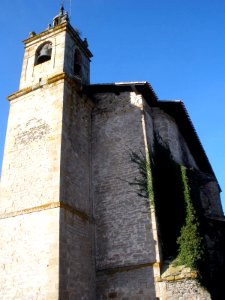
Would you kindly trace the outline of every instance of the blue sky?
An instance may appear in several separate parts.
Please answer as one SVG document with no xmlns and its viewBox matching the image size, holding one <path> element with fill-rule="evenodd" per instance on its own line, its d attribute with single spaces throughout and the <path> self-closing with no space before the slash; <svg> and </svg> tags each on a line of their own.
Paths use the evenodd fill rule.
<svg viewBox="0 0 225 300">
<path fill-rule="evenodd" d="M 224 192 L 220 195 L 225 209 L 225 84 L 225 0 L 219 0 L 124 0 L 71 0 L 72 4 L 70 10 L 70 0 L 65 0 L 65 8 L 71 12 L 71 22 L 73 26 L 79 28 L 83 36 L 88 38 L 90 48 L 94 55 L 91 68 L 91 83 L 127 81 L 149 81 L 158 96 L 162 100 L 180 99 L 184 102 L 205 150 L 215 172 L 221 187 Z M 3 153 L 3 149 L 8 113 L 8 103 L 5 97 L 18 90 L 20 75 L 23 57 L 23 45 L 21 41 L 27 37 L 30 31 L 40 32 L 46 29 L 48 24 L 58 12 L 61 1 L 51 0 L 41 0 L 37 1 L 29 0 L 2 0 L 0 24 L 1 32 L 0 63 L 1 63 L 0 86 L 0 169 Z"/>
</svg>

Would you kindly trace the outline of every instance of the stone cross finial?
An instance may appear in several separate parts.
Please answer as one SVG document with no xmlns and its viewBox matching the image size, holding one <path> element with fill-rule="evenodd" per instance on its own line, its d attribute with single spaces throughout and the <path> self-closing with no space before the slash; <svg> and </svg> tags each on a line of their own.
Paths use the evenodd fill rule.
<svg viewBox="0 0 225 300">
<path fill-rule="evenodd" d="M 60 15 L 63 16 L 64 15 L 64 11 L 63 0 L 60 8 Z"/>
</svg>

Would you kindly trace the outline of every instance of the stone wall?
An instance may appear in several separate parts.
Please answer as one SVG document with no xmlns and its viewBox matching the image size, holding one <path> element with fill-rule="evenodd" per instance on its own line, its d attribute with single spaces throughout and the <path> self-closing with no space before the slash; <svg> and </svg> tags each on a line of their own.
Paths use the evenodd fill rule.
<svg viewBox="0 0 225 300">
<path fill-rule="evenodd" d="M 159 284 L 160 286 L 160 295 L 159 299 L 162 300 L 210 300 L 212 299 L 209 293 L 195 280 L 187 279 L 183 279 L 185 280 L 166 281 Z"/>
<path fill-rule="evenodd" d="M 62 208 L 60 216 L 60 233 L 59 238 L 60 242 L 59 253 L 60 257 L 59 268 L 59 300 L 71 300 L 75 299 L 92 300 L 96 300 L 95 279 L 95 260 L 94 237 L 94 233 L 95 235 L 93 220 L 86 219 L 80 215 L 78 215 L 74 212 Z"/>
<path fill-rule="evenodd" d="M 2 300 L 17 299 L 30 300 L 43 299 L 54 300 L 58 299 L 59 271 L 59 209 L 55 208 L 27 214 L 23 214 L 10 218 L 0 219 L 0 236 L 1 240 L 0 255 L 0 297 Z"/>
<path fill-rule="evenodd" d="M 157 108 L 153 108 L 150 113 L 154 121 L 154 130 L 159 140 L 163 145 L 165 147 L 169 149 L 173 159 L 179 164 L 195 170 L 198 175 L 201 203 L 203 209 L 206 216 L 215 217 L 222 217 L 223 213 L 222 206 L 220 198 L 220 189 L 217 181 L 214 174 L 205 173 L 199 168 L 194 157 L 195 153 L 191 153 L 187 142 L 182 135 L 180 130 L 175 120 L 169 115 L 161 109 Z"/>
<path fill-rule="evenodd" d="M 94 244 L 95 235 L 93 215 L 93 205 L 91 195 L 91 111 L 94 104 L 83 95 L 79 94 L 73 85 L 65 82 L 64 91 L 63 124 L 62 133 L 60 187 L 60 199 L 64 206 L 62 209 L 60 217 L 60 299 L 95 299 L 95 249 Z"/>
<path fill-rule="evenodd" d="M 113 299 L 130 300 L 147 300 L 156 299 L 156 292 L 155 288 L 153 266 L 148 266 L 150 267 L 145 267 L 136 269 L 124 270 L 117 270 L 114 272 L 98 272 L 97 277 L 97 290 L 96 299 L 99 300 Z"/>
<path fill-rule="evenodd" d="M 222 205 L 220 197 L 220 189 L 218 183 L 214 177 L 207 175 L 209 174 L 204 174 L 200 173 L 199 175 L 200 183 L 201 183 L 200 188 L 200 192 L 202 203 L 203 208 L 204 210 L 204 214 L 209 217 L 223 217 L 223 212 Z"/>
<path fill-rule="evenodd" d="M 93 210 L 90 193 L 91 185 L 91 179 L 90 175 L 91 169 L 91 112 L 93 104 L 90 100 L 78 94 L 69 83 L 65 83 L 64 92 L 63 123 L 62 133 L 61 160 L 61 171 L 60 178 L 61 182 L 60 193 L 60 199 L 66 203 L 88 215 L 88 216 L 92 216 Z"/>
<path fill-rule="evenodd" d="M 152 266 L 156 262 L 157 252 L 157 240 L 153 238 L 152 222 L 148 200 L 137 195 L 137 187 L 132 187 L 129 183 L 139 176 L 139 171 L 136 165 L 132 164 L 130 157 L 131 151 L 145 155 L 146 147 L 146 140 L 144 131 L 143 100 L 139 94 L 125 92 L 118 95 L 111 93 L 95 95 L 95 106 L 92 116 L 92 187 L 96 225 L 96 260 L 97 282 L 97 299 L 108 299 L 112 298 L 121 299 L 145 299 L 150 299 L 155 297 L 153 270 Z M 109 274 L 109 270 L 114 271 L 113 275 Z"/>
<path fill-rule="evenodd" d="M 25 95 L 10 102 L 10 109 L 2 171 L 1 188 L 1 201 L 0 212 L 5 214 L 47 204 L 59 200 L 60 161 L 61 151 L 60 146 L 61 142 L 62 120 L 63 92 L 63 83 L 59 81 L 26 94 Z"/>
<path fill-rule="evenodd" d="M 1 295 L 2 299 L 59 299 L 91 299 L 95 299 L 95 278 L 93 209 L 90 194 L 90 147 L 91 125 L 91 110 L 93 105 L 90 100 L 78 95 L 75 91 L 75 87 L 63 80 L 57 80 L 11 101 L 8 131 L 6 143 L 1 186 L 1 208 L 0 235 L 2 243 L 8 246 L 1 249 L 2 262 L 6 267 L 1 269 L 3 279 L 6 268 L 7 272 L 6 280 L 1 281 L 2 291 Z M 8 285 L 15 286 L 14 292 Z M 52 216 L 52 212 L 56 212 L 58 216 Z M 10 251 L 6 250 L 10 244 Z M 25 283 L 26 277 L 30 279 Z"/>
<path fill-rule="evenodd" d="M 215 224 L 219 222 L 223 215 L 219 193 L 220 193 L 219 187 L 214 174 L 209 174 L 202 171 L 198 166 L 195 159 L 197 154 L 191 152 L 188 145 L 188 141 L 184 139 L 178 126 L 175 119 L 159 108 L 154 108 L 150 109 L 146 106 L 146 119 L 148 124 L 151 124 L 151 118 L 148 116 L 152 116 L 153 122 L 154 132 L 158 140 L 170 153 L 173 160 L 178 164 L 194 170 L 197 179 L 199 191 L 199 200 L 202 202 L 197 204 L 199 210 L 201 215 L 201 223 L 204 229 L 205 257 L 206 261 L 201 267 L 202 279 L 207 289 L 203 287 L 203 284 L 199 284 L 197 280 L 184 277 L 182 279 L 179 271 L 175 277 L 171 276 L 167 281 L 166 279 L 157 284 L 159 288 L 157 295 L 160 299 L 183 299 L 188 299 L 192 300 L 196 299 L 222 299 L 224 293 L 223 286 L 220 278 L 224 276 L 223 268 L 217 266 L 224 266 L 223 252 L 224 247 L 224 243 L 219 242 L 224 232 L 220 227 L 217 230 L 215 225 L 210 225 L 210 220 L 205 217 L 218 218 L 220 220 L 212 222 Z M 169 238 L 176 231 L 170 227 L 177 214 L 181 214 L 181 210 L 170 210 L 172 206 L 172 199 L 164 193 L 165 199 L 160 198 L 160 205 L 170 217 L 168 219 L 165 226 Z M 149 144 L 151 145 L 152 141 L 151 138 L 152 134 L 150 131 L 149 136 Z M 147 125 L 147 134 L 149 131 L 149 125 Z M 166 206 L 168 202 L 169 201 L 169 206 Z M 173 218 L 170 222 L 171 215 Z M 160 222 L 159 229 L 162 225 Z M 168 217 L 166 215 L 164 219 Z"/>
<path fill-rule="evenodd" d="M 81 66 L 81 73 L 80 71 L 81 76 L 80 77 L 83 85 L 84 84 L 90 84 L 90 62 L 89 58 L 85 55 L 83 51 L 80 51 L 79 46 L 74 40 L 73 36 L 71 34 L 67 34 L 66 37 L 65 45 L 66 49 L 65 57 L 64 72 L 68 73 L 66 74 L 74 75 L 74 59 L 75 49 L 79 49 L 79 50 L 81 57 L 81 63 L 80 68 Z"/>
<path fill-rule="evenodd" d="M 162 110 L 158 108 L 152 108 L 152 116 L 154 121 L 154 125 L 155 133 L 161 141 L 170 151 L 174 160 L 179 164 L 192 168 L 198 169 L 197 165 L 192 154 L 189 149 L 187 143 L 181 133 L 175 120 L 170 116 Z"/>
<path fill-rule="evenodd" d="M 25 50 L 20 83 L 20 90 L 33 86 L 39 83 L 44 84 L 48 78 L 63 72 L 64 68 L 65 43 L 66 33 L 65 26 L 61 25 L 60 27 L 56 28 L 46 31 L 41 35 L 33 36 L 35 37 L 25 41 Z M 41 64 L 35 65 L 35 57 L 36 51 L 40 45 L 47 41 L 52 43 L 52 49 L 51 60 L 45 62 Z"/>
<path fill-rule="evenodd" d="M 20 96 L 14 95 L 10 103 L 10 110 L 7 133 L 1 183 L 0 230 L 0 239 L 3 246 L 0 251 L 1 267 L 1 279 L 0 283 L 1 289 L 1 299 L 58 299 L 59 271 L 59 215 L 60 211 L 59 198 L 60 166 L 60 151 L 62 124 L 63 86 L 62 81 L 58 81 Z"/>
<path fill-rule="evenodd" d="M 137 300 L 158 299 L 210 299 L 209 294 L 197 284 L 195 280 L 155 280 L 160 278 L 160 264 L 163 260 L 159 239 L 160 234 L 154 210 L 146 198 L 138 196 L 138 186 L 132 184 L 141 175 L 138 166 L 132 163 L 130 155 L 133 152 L 148 159 L 154 153 L 154 133 L 164 145 L 169 148 L 175 161 L 180 164 L 199 170 L 192 154 L 174 119 L 160 109 L 150 107 L 141 95 L 134 92 L 110 93 L 99 93 L 94 95 L 92 100 L 87 97 L 77 83 L 64 76 L 50 80 L 48 84 L 41 83 L 34 88 L 11 96 L 11 104 L 3 167 L 1 187 L 0 235 L 2 243 L 9 246 L 0 250 L 1 276 L 0 286 L 2 299 L 63 299 L 78 299 L 91 300 L 100 299 Z M 204 207 L 211 216 L 222 216 L 218 195 L 220 189 L 214 180 L 208 180 L 203 173 L 201 190 Z M 208 241 L 212 246 L 210 250 L 220 246 L 219 242 L 213 240 L 212 236 L 208 236 Z M 224 261 L 220 259 L 221 252 L 217 251 L 217 262 Z M 221 230 L 217 238 L 223 235 Z M 215 202 L 210 202 L 211 195 Z M 9 287 L 13 285 L 15 289 Z"/>
</svg>

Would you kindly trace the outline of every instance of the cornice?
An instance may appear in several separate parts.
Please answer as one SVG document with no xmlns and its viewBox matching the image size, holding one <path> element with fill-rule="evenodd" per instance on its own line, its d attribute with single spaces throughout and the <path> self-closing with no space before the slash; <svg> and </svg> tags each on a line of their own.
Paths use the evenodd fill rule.
<svg viewBox="0 0 225 300">
<path fill-rule="evenodd" d="M 52 35 L 61 32 L 66 31 L 67 27 L 67 23 L 66 21 L 57 26 L 46 30 L 40 33 L 28 38 L 24 40 L 23 39 L 23 44 L 24 42 L 26 48 L 28 45 L 29 44 L 43 38 L 44 37 L 48 35 Z"/>
<path fill-rule="evenodd" d="M 72 78 L 67 74 L 63 72 L 63 73 L 58 74 L 48 78 L 45 83 L 38 83 L 32 86 L 27 87 L 16 92 L 12 94 L 7 97 L 8 100 L 11 101 L 28 94 L 40 88 L 46 87 L 48 85 L 56 83 L 63 80 L 67 81 L 68 83 L 74 87 L 77 92 L 79 92 L 83 90 L 83 87 L 81 83 L 79 82 L 74 78 Z"/>
<path fill-rule="evenodd" d="M 64 209 L 69 212 L 73 215 L 75 215 L 84 221 L 87 221 L 92 223 L 94 222 L 94 218 L 90 216 L 85 212 L 81 211 L 62 201 L 57 201 L 59 202 L 51 202 L 40 206 L 32 207 L 17 211 L 13 212 L 6 213 L 4 214 L 0 214 L 0 219 L 5 219 L 29 214 L 43 211 L 51 209 L 61 208 Z"/>
<path fill-rule="evenodd" d="M 92 57 L 93 57 L 93 55 L 88 48 L 84 46 L 84 42 L 83 41 L 80 37 L 79 35 L 73 27 L 66 21 L 64 21 L 64 22 L 57 26 L 46 30 L 40 33 L 28 38 L 22 41 L 25 45 L 25 48 L 30 46 L 30 45 L 35 43 L 40 40 L 43 40 L 46 36 L 50 37 L 64 31 L 71 35 L 76 41 L 78 45 L 83 51 L 89 59 Z"/>
</svg>

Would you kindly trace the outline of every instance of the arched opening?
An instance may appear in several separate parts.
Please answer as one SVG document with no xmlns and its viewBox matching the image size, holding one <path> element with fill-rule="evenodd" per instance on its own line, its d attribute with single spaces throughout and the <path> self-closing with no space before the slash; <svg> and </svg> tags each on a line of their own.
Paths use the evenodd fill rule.
<svg viewBox="0 0 225 300">
<path fill-rule="evenodd" d="M 82 71 L 81 73 L 82 57 L 80 52 L 77 48 L 75 51 L 74 58 L 74 74 L 77 76 L 81 77 L 81 75 Z"/>
<path fill-rule="evenodd" d="M 51 59 L 52 49 L 52 43 L 50 42 L 45 42 L 45 43 L 39 46 L 36 52 L 35 59 L 35 65 L 37 65 L 45 62 Z"/>
</svg>

